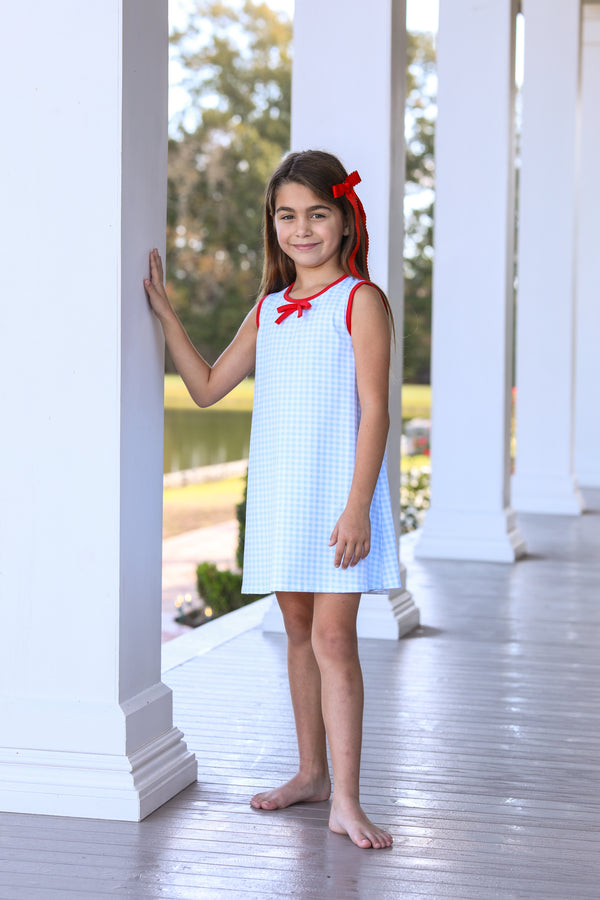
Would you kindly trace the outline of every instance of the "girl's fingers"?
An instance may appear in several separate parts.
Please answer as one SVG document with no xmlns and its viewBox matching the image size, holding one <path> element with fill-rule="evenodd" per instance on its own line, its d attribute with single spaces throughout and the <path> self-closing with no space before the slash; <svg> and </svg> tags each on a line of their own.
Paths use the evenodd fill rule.
<svg viewBox="0 0 600 900">
<path fill-rule="evenodd" d="M 337 569 L 341 566 L 344 569 L 355 566 L 370 553 L 370 537 L 363 538 L 350 536 L 346 537 L 343 526 L 341 534 L 339 521 L 335 526 L 330 538 L 329 546 L 337 545 L 334 558 L 334 565 Z"/>
<path fill-rule="evenodd" d="M 144 279 L 144 286 L 148 294 L 154 296 L 159 296 L 159 291 L 153 281 L 149 279 Z"/>
<path fill-rule="evenodd" d="M 363 559 L 367 557 L 370 551 L 370 541 L 350 541 L 346 542 L 342 539 L 337 538 L 337 547 L 334 562 L 335 567 L 341 567 L 344 569 L 355 566 Z"/>
<path fill-rule="evenodd" d="M 364 551 L 362 545 L 357 545 L 352 559 L 350 563 L 350 567 L 354 567 L 359 563 L 363 557 Z"/>
<path fill-rule="evenodd" d="M 351 542 L 352 543 L 346 543 L 343 548 L 343 553 L 340 552 L 341 567 L 345 569 L 354 564 L 353 561 L 355 559 L 358 549 L 355 543 Z"/>
<path fill-rule="evenodd" d="M 334 567 L 338 568 L 343 565 L 343 561 L 346 547 L 345 543 L 338 539 L 336 549 L 334 560 Z"/>
<path fill-rule="evenodd" d="M 362 554 L 363 548 L 361 543 L 357 543 L 354 547 L 353 554 L 350 560 L 349 566 L 355 567 L 362 558 Z"/>
<path fill-rule="evenodd" d="M 153 260 L 156 270 L 158 278 L 162 284 L 163 281 L 163 271 L 162 260 L 158 251 L 159 250 L 153 249 L 152 256 Z"/>
<path fill-rule="evenodd" d="M 156 249 L 153 249 L 150 254 L 150 272 L 152 281 L 155 282 L 163 283 L 163 276 L 162 261 L 160 255 Z"/>
</svg>

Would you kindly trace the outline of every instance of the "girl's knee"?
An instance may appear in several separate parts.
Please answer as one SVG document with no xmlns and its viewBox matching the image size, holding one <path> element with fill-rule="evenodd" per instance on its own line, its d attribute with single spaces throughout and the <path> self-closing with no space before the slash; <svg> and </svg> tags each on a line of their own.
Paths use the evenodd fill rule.
<svg viewBox="0 0 600 900">
<path fill-rule="evenodd" d="M 355 629 L 336 627 L 331 627 L 326 629 L 313 628 L 312 639 L 312 647 L 318 661 L 344 664 L 358 659 L 358 643 Z"/>
<path fill-rule="evenodd" d="M 278 600 L 282 613 L 288 641 L 293 644 L 301 644 L 311 640 L 313 620 L 313 601 L 304 595 L 278 595 Z"/>
</svg>

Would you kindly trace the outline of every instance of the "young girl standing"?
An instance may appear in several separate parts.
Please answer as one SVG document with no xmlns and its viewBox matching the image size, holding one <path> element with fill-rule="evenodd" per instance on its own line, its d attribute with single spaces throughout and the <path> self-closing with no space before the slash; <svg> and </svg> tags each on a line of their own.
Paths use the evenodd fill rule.
<svg viewBox="0 0 600 900">
<path fill-rule="evenodd" d="M 203 408 L 214 404 L 254 370 L 255 392 L 249 461 L 243 592 L 262 594 L 276 592 L 288 639 L 288 672 L 299 747 L 299 770 L 289 782 L 251 798 L 254 809 L 275 810 L 295 803 L 327 800 L 332 792 L 326 749 L 329 741 L 334 784 L 329 826 L 335 832 L 346 834 L 362 849 L 391 847 L 392 835 L 368 820 L 359 803 L 359 774 L 362 736 L 363 684 L 357 644 L 356 621 L 361 593 L 386 591 L 401 586 L 384 455 L 389 422 L 388 403 L 391 315 L 386 296 L 368 280 L 367 259 L 368 241 L 364 212 L 354 188 L 360 180 L 356 172 L 348 175 L 337 158 L 320 150 L 289 154 L 274 173 L 266 191 L 264 231 L 265 258 L 260 300 L 246 318 L 234 339 L 212 367 L 197 353 L 171 307 L 163 285 L 162 263 L 156 250 L 150 254 L 150 277 L 144 283 L 153 311 L 160 320 L 171 355 L 194 401 Z"/>
</svg>

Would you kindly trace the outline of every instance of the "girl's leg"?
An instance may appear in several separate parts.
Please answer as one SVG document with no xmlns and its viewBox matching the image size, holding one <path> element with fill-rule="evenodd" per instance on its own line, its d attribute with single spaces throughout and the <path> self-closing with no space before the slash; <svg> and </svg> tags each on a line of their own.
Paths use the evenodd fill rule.
<svg viewBox="0 0 600 900">
<path fill-rule="evenodd" d="M 361 594 L 315 594 L 312 643 L 321 674 L 322 692 L 322 708 L 331 755 L 334 785 L 334 790 L 329 825 L 334 832 L 348 835 L 355 844 L 362 848 L 382 848 L 392 846 L 392 836 L 372 823 L 361 809 L 359 798 L 359 778 L 362 737 L 363 685 L 356 630 L 356 618 Z"/>
<path fill-rule="evenodd" d="M 288 670 L 291 696 L 295 719 L 299 754 L 299 771 L 291 780 L 277 788 L 255 795 L 250 801 L 253 808 L 271 810 L 286 807 L 296 802 L 321 801 L 329 798 L 331 787 L 327 759 L 325 730 L 321 709 L 321 677 L 311 644 L 314 597 L 312 593 L 298 593 L 280 592 L 276 595 L 283 614 L 288 641 Z"/>
</svg>

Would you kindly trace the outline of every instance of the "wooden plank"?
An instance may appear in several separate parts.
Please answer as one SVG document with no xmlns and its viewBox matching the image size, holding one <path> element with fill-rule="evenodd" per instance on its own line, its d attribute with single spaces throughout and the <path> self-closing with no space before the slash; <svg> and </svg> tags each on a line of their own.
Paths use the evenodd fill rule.
<svg viewBox="0 0 600 900">
<path fill-rule="evenodd" d="M 600 772 L 600 514 L 572 518 L 520 517 L 533 557 L 513 566 L 441 562 L 409 563 L 410 579 L 425 625 L 415 636 L 397 643 L 360 641 L 367 696 L 362 776 L 362 800 L 371 817 L 392 829 L 396 843 L 390 851 L 363 852 L 327 829 L 329 803 L 307 804 L 272 813 L 250 809 L 250 795 L 290 776 L 296 764 L 296 742 L 287 686 L 285 638 L 252 629 L 168 672 L 165 679 L 174 689 L 174 716 L 199 760 L 199 781 L 140 824 L 0 814 L 0 900 L 34 900 L 51 897 L 96 900 L 107 896 L 199 900 L 264 897 L 339 898 L 430 898 L 554 900 L 597 900 L 600 877 Z"/>
</svg>

